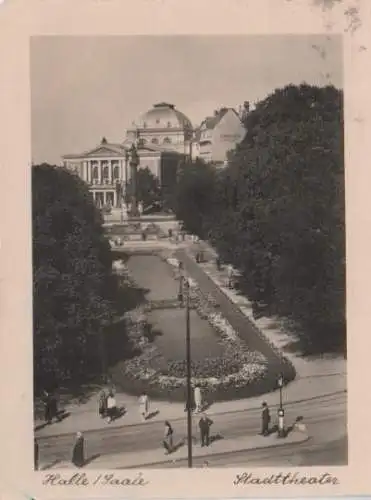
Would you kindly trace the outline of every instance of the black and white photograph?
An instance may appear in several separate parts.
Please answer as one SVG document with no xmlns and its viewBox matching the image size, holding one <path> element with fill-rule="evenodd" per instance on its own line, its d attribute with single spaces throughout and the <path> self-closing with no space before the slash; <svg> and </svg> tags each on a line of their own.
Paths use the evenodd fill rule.
<svg viewBox="0 0 371 500">
<path fill-rule="evenodd" d="M 71 36 L 33 36 L 30 41 L 32 200 L 34 470 L 43 472 L 58 469 L 132 469 L 343 466 L 348 464 L 344 135 L 343 90 L 343 41 L 341 35 L 275 35 Z"/>
</svg>

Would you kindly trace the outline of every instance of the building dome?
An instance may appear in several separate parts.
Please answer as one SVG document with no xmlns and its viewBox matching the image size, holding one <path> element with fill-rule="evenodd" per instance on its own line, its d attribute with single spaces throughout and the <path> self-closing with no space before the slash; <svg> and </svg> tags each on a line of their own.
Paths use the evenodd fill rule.
<svg viewBox="0 0 371 500">
<path fill-rule="evenodd" d="M 170 128 L 188 130 L 192 130 L 192 124 L 186 115 L 175 109 L 174 105 L 163 102 L 163 103 L 156 104 L 148 111 L 141 116 L 135 125 L 141 129 L 163 129 Z"/>
</svg>

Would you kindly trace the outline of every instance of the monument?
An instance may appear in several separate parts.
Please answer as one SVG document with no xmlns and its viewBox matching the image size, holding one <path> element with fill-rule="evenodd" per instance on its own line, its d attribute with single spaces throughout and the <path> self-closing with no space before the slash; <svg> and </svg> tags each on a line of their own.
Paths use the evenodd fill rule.
<svg viewBox="0 0 371 500">
<path fill-rule="evenodd" d="M 132 217 L 136 217 L 140 215 L 138 210 L 137 189 L 137 171 L 139 163 L 139 158 L 137 149 L 138 141 L 137 139 L 132 145 L 130 151 L 130 192 L 131 190 L 130 197 L 130 214 Z"/>
</svg>

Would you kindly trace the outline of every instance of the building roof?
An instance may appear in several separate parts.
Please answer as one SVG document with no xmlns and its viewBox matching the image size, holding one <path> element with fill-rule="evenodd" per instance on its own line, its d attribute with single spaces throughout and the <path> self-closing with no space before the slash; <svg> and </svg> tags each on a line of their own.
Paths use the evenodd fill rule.
<svg viewBox="0 0 371 500">
<path fill-rule="evenodd" d="M 140 129 L 153 129 L 180 128 L 189 130 L 193 129 L 191 122 L 185 114 L 175 109 L 175 105 L 163 102 L 156 104 L 139 118 L 136 123 L 136 127 Z"/>
<path fill-rule="evenodd" d="M 88 156 L 95 156 L 93 155 L 99 156 L 102 152 L 111 153 L 116 156 L 124 156 L 128 148 L 121 144 L 117 143 L 109 143 L 104 137 L 100 144 L 93 148 L 83 152 L 84 153 L 62 155 L 62 159 L 80 159 L 84 158 Z"/>
<path fill-rule="evenodd" d="M 199 142 L 201 135 L 201 128 L 205 128 L 209 130 L 213 130 L 222 119 L 225 115 L 227 112 L 232 111 L 238 116 L 238 114 L 234 108 L 231 108 L 223 107 L 214 114 L 214 116 L 209 116 L 204 119 L 196 130 L 195 133 L 195 140 Z"/>
</svg>

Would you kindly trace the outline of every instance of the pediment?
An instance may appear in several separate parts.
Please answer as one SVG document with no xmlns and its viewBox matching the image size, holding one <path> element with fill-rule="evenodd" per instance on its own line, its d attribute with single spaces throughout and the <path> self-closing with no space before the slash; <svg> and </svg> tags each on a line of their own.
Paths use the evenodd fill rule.
<svg viewBox="0 0 371 500">
<path fill-rule="evenodd" d="M 85 153 L 84 157 L 123 157 L 125 154 L 124 150 L 121 151 L 115 148 L 112 148 L 108 146 L 101 146 Z"/>
</svg>

